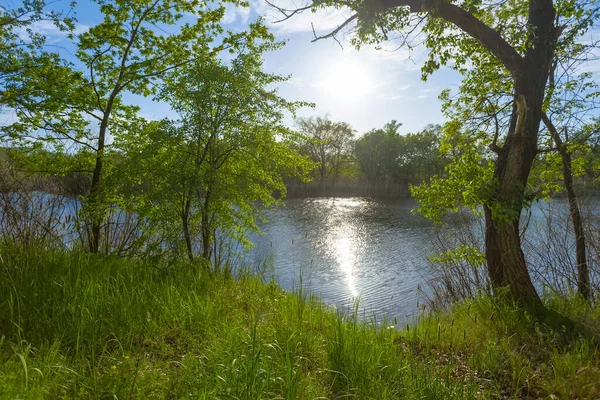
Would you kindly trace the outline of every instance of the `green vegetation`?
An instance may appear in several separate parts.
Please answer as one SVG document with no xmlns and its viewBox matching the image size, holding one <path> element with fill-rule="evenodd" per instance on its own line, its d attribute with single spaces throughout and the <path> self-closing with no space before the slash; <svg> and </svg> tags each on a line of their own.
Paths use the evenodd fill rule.
<svg viewBox="0 0 600 400">
<path fill-rule="evenodd" d="M 313 172 L 313 178 L 322 186 L 331 185 L 341 178 L 359 180 L 366 186 L 390 179 L 407 181 L 411 183 L 419 183 L 430 180 L 432 176 L 443 173 L 443 168 L 448 162 L 448 158 L 440 150 L 440 143 L 443 137 L 442 127 L 438 125 L 428 125 L 422 131 L 402 135 L 397 131 L 403 124 L 394 120 L 377 129 L 373 129 L 355 138 L 355 132 L 346 122 L 334 122 L 326 117 L 297 118 L 296 123 L 301 135 L 297 143 L 299 152 L 306 155 L 318 165 Z"/>
<path fill-rule="evenodd" d="M 237 79 L 232 86 L 250 102 L 245 111 L 255 124 L 243 122 L 237 113 L 241 112 L 238 104 L 227 110 L 229 96 L 203 92 L 208 106 L 203 110 L 224 108 L 228 115 L 219 114 L 217 119 L 231 118 L 237 129 L 236 133 L 256 128 L 257 113 L 263 112 L 267 104 L 274 109 L 259 122 L 276 126 L 267 131 L 262 125 L 261 145 L 275 140 L 284 111 L 292 111 L 298 105 L 284 102 L 265 86 L 285 79 L 262 72 L 262 51 L 279 48 L 260 18 L 238 32 L 226 31 L 222 25 L 226 4 L 183 0 L 143 1 L 97 0 L 103 19 L 96 25 L 79 34 L 74 33 L 74 21 L 58 12 L 46 10 L 50 7 L 44 0 L 25 2 L 22 7 L 1 7 L 0 12 L 0 36 L 8 43 L 0 48 L 2 52 L 17 48 L 12 57 L 0 57 L 0 106 L 11 108 L 16 119 L 2 126 L 1 144 L 21 148 L 28 152 L 28 168 L 50 174 L 63 175 L 69 172 L 66 163 L 49 163 L 43 155 L 78 154 L 78 159 L 87 161 L 78 169 L 88 175 L 89 187 L 80 196 L 82 207 L 79 213 L 81 234 L 85 236 L 89 252 L 96 253 L 108 248 L 105 227 L 115 207 L 127 208 L 119 191 L 124 177 L 118 166 L 120 158 L 127 157 L 127 150 L 113 145 L 122 139 L 131 140 L 149 122 L 140 116 L 140 106 L 126 103 L 123 97 L 125 93 L 168 101 L 179 110 L 192 100 L 192 87 L 198 80 L 187 83 L 182 90 L 174 92 L 174 86 L 187 76 L 205 78 L 205 84 L 219 78 L 219 84 L 225 85 Z M 65 32 L 71 45 L 76 48 L 77 63 L 71 62 L 73 56 L 46 45 L 46 37 L 35 33 L 30 24 L 44 20 L 52 21 Z M 237 61 L 245 56 L 253 60 L 238 67 L 248 74 L 220 73 L 217 67 L 224 51 L 238 55 Z M 220 154 L 246 150 L 239 142 L 230 147 L 225 146 L 231 130 L 223 129 L 222 122 L 215 127 L 220 139 Z M 193 122 L 201 138 L 206 138 L 206 118 L 199 122 L 197 117 Z M 211 77 L 193 72 L 192 65 L 213 69 Z M 183 22 L 186 14 L 195 16 L 195 22 Z M 226 162 L 218 157 L 212 161 L 220 166 Z M 259 103 L 257 93 L 261 93 L 266 99 Z M 212 245 L 205 240 L 202 246 L 208 248 Z M 252 168 L 257 163 L 236 168 Z M 198 140 L 198 145 L 203 147 L 206 141 Z M 290 158 L 288 168 L 296 166 Z M 230 5 L 244 5 L 234 0 Z M 228 168 L 235 162 L 227 159 Z M 172 96 L 182 96 L 175 101 Z"/>
<path fill-rule="evenodd" d="M 3 334 L 0 343 L 0 397 L 5 398 L 260 398 L 339 398 L 349 396 L 365 399 L 428 398 L 597 398 L 600 394 L 600 372 L 596 342 L 583 336 L 600 330 L 600 311 L 581 302 L 548 299 L 548 308 L 569 316 L 582 325 L 563 329 L 557 321 L 541 322 L 504 301 L 483 297 L 455 306 L 451 312 L 434 313 L 424 312 L 410 325 L 391 327 L 389 320 L 371 324 L 358 322 L 355 314 L 342 316 L 300 290 L 290 294 L 252 274 L 240 272 L 236 278 L 218 273 L 210 273 L 194 264 L 159 265 L 148 262 L 79 253 L 68 253 L 3 246 L 0 255 L 0 324 Z"/>
<path fill-rule="evenodd" d="M 600 18 L 597 0 L 504 1 L 495 5 L 469 0 L 315 1 L 300 10 L 279 9 L 287 19 L 304 11 L 330 7 L 350 9 L 352 15 L 333 31 L 314 40 L 332 37 L 349 25 L 357 28 L 350 41 L 357 47 L 388 41 L 388 33 L 406 33 L 402 43 L 408 44 L 414 32 L 430 51 L 422 70 L 424 79 L 444 64 L 460 72 L 464 79 L 456 93 L 442 92 L 443 109 L 450 121 L 443 127 L 428 125 L 422 132 L 401 136 L 395 120 L 356 139 L 349 124 L 325 118 L 297 119 L 298 133 L 285 126 L 284 119 L 309 103 L 288 101 L 277 94 L 277 86 L 289 78 L 264 71 L 264 53 L 282 47 L 260 17 L 236 30 L 226 30 L 226 9 L 250 6 L 246 1 L 160 0 L 94 0 L 103 20 L 79 33 L 70 11 L 60 12 L 44 0 L 28 0 L 19 5 L 0 6 L 0 106 L 15 115 L 0 128 L 0 398 L 345 398 L 599 398 L 600 394 L 598 278 L 598 230 L 588 227 L 580 209 L 576 178 L 597 180 L 600 121 L 594 111 L 600 91 L 591 73 L 577 71 L 594 56 L 597 44 L 583 41 Z M 305 180 L 311 173 L 322 188 L 344 177 L 399 188 L 399 182 L 424 183 L 412 189 L 424 215 L 434 220 L 465 207 L 485 215 L 485 249 L 474 234 L 430 259 L 441 266 L 433 286 L 435 306 L 462 300 L 449 311 L 424 312 L 406 326 L 394 327 L 387 321 L 360 322 L 357 314 L 341 315 L 301 291 L 290 294 L 233 264 L 231 246 L 244 245 L 265 208 L 279 204 L 286 193 L 285 179 Z M 521 214 L 533 201 L 556 191 L 559 186 L 567 192 L 576 258 L 550 259 L 548 265 L 559 274 L 546 283 L 553 297 L 540 296 L 531 278 L 533 267 L 523 251 Z M 142 116 L 139 104 L 129 104 L 132 95 L 165 102 L 179 117 L 154 122 Z M 65 35 L 59 46 L 51 46 L 35 28 L 38 23 L 51 23 Z M 555 237 L 569 237 L 564 226 Z"/>
</svg>

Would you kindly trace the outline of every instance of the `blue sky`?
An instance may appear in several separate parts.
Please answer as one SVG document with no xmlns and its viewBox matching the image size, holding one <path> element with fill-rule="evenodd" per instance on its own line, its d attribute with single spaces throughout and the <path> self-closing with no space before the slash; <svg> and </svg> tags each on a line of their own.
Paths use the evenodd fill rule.
<svg viewBox="0 0 600 400">
<path fill-rule="evenodd" d="M 344 11 L 326 10 L 315 13 L 307 12 L 284 22 L 271 23 L 281 17 L 262 0 L 252 0 L 250 9 L 241 10 L 230 7 L 225 19 L 235 25 L 242 24 L 262 14 L 278 39 L 288 42 L 283 50 L 266 55 L 265 69 L 285 75 L 292 74 L 292 80 L 280 86 L 280 94 L 290 100 L 302 100 L 316 103 L 316 109 L 303 109 L 298 115 L 303 116 L 330 114 L 333 120 L 348 122 L 361 134 L 371 129 L 380 127 L 393 119 L 403 122 L 402 133 L 413 132 L 421 129 L 429 123 L 440 123 L 444 121 L 440 109 L 440 103 L 437 98 L 441 90 L 447 87 L 456 87 L 460 82 L 459 73 L 446 69 L 439 71 L 426 82 L 422 82 L 420 68 L 426 56 L 425 48 L 414 49 L 411 53 L 406 47 L 396 51 L 376 50 L 372 47 L 364 47 L 357 51 L 340 37 L 343 49 L 333 40 L 322 40 L 311 44 L 313 38 L 312 25 L 319 32 L 327 32 L 336 28 L 346 15 Z M 289 8 L 303 4 L 292 0 L 274 0 L 275 4 Z M 397 47 L 392 42 L 388 48 Z"/>
<path fill-rule="evenodd" d="M 316 109 L 302 109 L 298 116 L 324 115 L 328 113 L 333 120 L 347 122 L 361 134 L 371 129 L 381 127 L 392 119 L 402 122 L 401 133 L 413 132 L 421 129 L 429 123 L 443 123 L 443 119 L 437 97 L 443 88 L 458 86 L 461 77 L 455 72 L 448 69 L 442 69 L 429 78 L 428 83 L 420 80 L 420 68 L 426 56 L 425 48 L 417 48 L 410 52 L 405 47 L 396 51 L 376 50 L 372 47 L 365 47 L 358 51 L 353 48 L 341 37 L 343 49 L 333 40 L 326 40 L 310 43 L 313 36 L 311 22 L 319 33 L 335 28 L 344 17 L 344 11 L 326 10 L 316 13 L 305 13 L 287 21 L 277 24 L 271 23 L 279 17 L 263 0 L 251 0 L 249 8 L 228 7 L 224 20 L 226 27 L 235 30 L 241 29 L 260 15 L 265 16 L 267 22 L 279 40 L 288 42 L 282 50 L 266 54 L 264 67 L 269 71 L 293 77 L 287 82 L 280 85 L 279 93 L 288 100 L 302 100 L 315 103 Z M 80 32 L 100 21 L 102 17 L 96 4 L 88 0 L 80 0 L 75 10 Z M 129 95 L 125 99 L 142 107 L 142 114 L 148 118 L 157 119 L 171 115 L 164 104 L 157 104 L 150 100 Z M 37 30 L 47 35 L 51 45 L 62 47 L 66 55 L 74 49 L 68 43 L 65 35 L 59 32 L 49 23 L 36 25 Z M 59 0 L 51 6 L 55 9 L 68 9 L 68 1 Z M 293 7 L 293 0 L 276 0 L 276 4 L 288 7 Z M 290 116 L 285 123 L 291 126 L 295 125 Z M 387 47 L 395 47 L 393 43 Z"/>
</svg>

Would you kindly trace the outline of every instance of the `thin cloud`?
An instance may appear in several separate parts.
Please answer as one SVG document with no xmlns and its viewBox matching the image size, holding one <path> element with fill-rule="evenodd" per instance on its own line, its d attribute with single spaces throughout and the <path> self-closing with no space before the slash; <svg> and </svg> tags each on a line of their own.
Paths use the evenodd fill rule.
<svg viewBox="0 0 600 400">
<path fill-rule="evenodd" d="M 29 38 L 29 34 L 28 30 L 36 34 L 40 34 L 46 37 L 50 43 L 57 43 L 67 37 L 70 32 L 60 30 L 52 21 L 42 20 L 44 21 L 37 21 L 33 23 L 27 28 L 20 28 L 16 30 L 17 34 L 21 40 L 27 41 Z M 89 26 L 80 23 L 76 23 L 74 32 L 73 33 L 77 35 L 85 32 L 89 30 Z"/>
<path fill-rule="evenodd" d="M 404 95 L 400 94 L 396 95 L 392 95 L 384 96 L 381 98 L 384 100 L 389 100 L 391 101 L 401 99 L 405 97 Z"/>
<path fill-rule="evenodd" d="M 226 3 L 225 8 L 225 13 L 222 22 L 225 24 L 230 24 L 239 22 L 241 24 L 246 24 L 249 18 L 251 12 L 251 8 L 247 7 L 237 6 L 230 3 Z"/>
</svg>

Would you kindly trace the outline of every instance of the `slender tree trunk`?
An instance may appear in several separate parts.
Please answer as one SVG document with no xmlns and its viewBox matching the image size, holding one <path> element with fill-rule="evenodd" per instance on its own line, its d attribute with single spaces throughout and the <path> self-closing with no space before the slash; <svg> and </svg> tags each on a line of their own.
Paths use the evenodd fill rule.
<svg viewBox="0 0 600 400">
<path fill-rule="evenodd" d="M 205 228 L 203 224 L 202 231 L 202 237 L 203 245 L 202 258 L 203 258 L 210 261 L 211 251 L 211 242 L 212 236 L 210 228 Z M 206 220 L 207 225 L 208 223 L 208 219 L 210 218 L 204 218 L 203 216 L 203 220 Z"/>
<path fill-rule="evenodd" d="M 591 297 L 590 280 L 590 276 L 587 263 L 586 250 L 586 240 L 577 196 L 573 186 L 572 165 L 571 155 L 563 147 L 560 152 L 562 158 L 563 166 L 564 184 L 567 192 L 571 217 L 574 229 L 576 241 L 576 258 L 578 278 L 578 293 L 585 299 L 589 301 Z"/>
<path fill-rule="evenodd" d="M 182 221 L 182 227 L 184 235 L 184 239 L 186 243 L 186 249 L 189 261 L 194 261 L 194 257 L 191 234 L 189 227 L 189 222 L 191 203 L 191 198 L 188 198 L 185 203 L 183 211 L 181 215 Z"/>
<path fill-rule="evenodd" d="M 319 168 L 319 180 L 321 188 L 323 188 L 326 186 L 327 172 L 327 165 L 324 157 L 321 162 L 321 164 Z"/>
<path fill-rule="evenodd" d="M 98 253 L 101 233 L 101 226 L 103 217 L 100 208 L 103 207 L 100 197 L 101 195 L 100 190 L 103 167 L 103 163 L 106 135 L 108 124 L 108 120 L 112 108 L 113 100 L 114 99 L 110 98 L 108 104 L 99 128 L 98 143 L 96 153 L 95 165 L 92 177 L 88 202 L 91 203 L 91 221 L 92 223 L 91 234 L 89 238 L 89 249 L 90 253 Z"/>
<path fill-rule="evenodd" d="M 591 298 L 590 275 L 587 263 L 586 248 L 586 238 L 578 201 L 578 197 L 575 191 L 573 182 L 572 161 L 571 155 L 565 147 L 558 130 L 544 113 L 542 117 L 556 145 L 556 147 L 561 157 L 563 169 L 563 178 L 564 186 L 567 192 L 569 204 L 570 214 L 575 234 L 576 242 L 577 285 L 579 294 L 585 299 L 589 301 Z"/>
<path fill-rule="evenodd" d="M 98 253 L 99 249 L 101 226 L 101 220 L 97 215 L 97 205 L 99 194 L 99 188 L 103 166 L 102 155 L 97 154 L 90 190 L 90 195 L 89 200 L 92 200 L 91 220 L 92 223 L 91 234 L 89 238 L 89 249 L 90 253 Z"/>
<path fill-rule="evenodd" d="M 211 197 L 211 192 L 209 188 L 206 193 L 202 213 L 202 257 L 208 261 L 210 261 L 211 249 L 212 230 L 210 225 L 210 211 L 209 209 Z"/>
</svg>

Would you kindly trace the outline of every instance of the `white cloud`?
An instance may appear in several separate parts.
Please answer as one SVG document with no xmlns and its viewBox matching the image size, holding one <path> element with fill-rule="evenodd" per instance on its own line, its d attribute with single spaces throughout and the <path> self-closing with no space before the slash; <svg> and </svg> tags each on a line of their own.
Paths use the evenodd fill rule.
<svg viewBox="0 0 600 400">
<path fill-rule="evenodd" d="M 381 94 L 381 99 L 386 100 L 396 100 L 404 98 L 408 98 L 411 96 L 405 93 L 411 86 L 410 84 L 401 84 L 397 82 L 393 82 L 393 83 L 385 88 L 389 89 L 388 92 L 384 91 Z"/>
<path fill-rule="evenodd" d="M 236 5 L 229 3 L 225 3 L 225 13 L 222 22 L 225 24 L 230 24 L 238 21 L 242 24 L 246 24 L 251 12 L 251 8 L 247 7 L 236 6 Z"/>
<path fill-rule="evenodd" d="M 67 36 L 69 32 L 62 31 L 51 21 L 44 20 L 42 21 L 37 21 L 31 24 L 28 28 L 32 32 L 36 34 L 40 34 L 46 36 L 49 42 L 57 42 L 63 39 Z M 29 35 L 27 29 L 23 28 L 19 28 L 16 32 L 21 40 L 29 40 Z M 74 33 L 76 34 L 80 34 L 87 31 L 89 27 L 80 23 L 76 23 Z"/>
<path fill-rule="evenodd" d="M 399 95 L 386 95 L 382 96 L 382 99 L 385 100 L 391 100 L 389 101 L 398 100 L 404 98 L 405 98 L 405 96 L 401 94 L 397 94 Z"/>
</svg>

